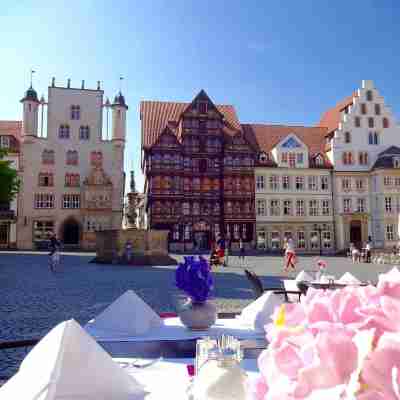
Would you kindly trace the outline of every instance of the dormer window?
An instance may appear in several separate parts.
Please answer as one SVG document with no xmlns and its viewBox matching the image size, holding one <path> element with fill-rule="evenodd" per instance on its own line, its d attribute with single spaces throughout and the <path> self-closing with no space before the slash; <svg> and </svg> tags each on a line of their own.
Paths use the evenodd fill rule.
<svg viewBox="0 0 400 400">
<path fill-rule="evenodd" d="M 260 153 L 259 157 L 259 161 L 262 163 L 267 162 L 269 159 L 268 154 L 265 153 L 265 152 L 261 152 L 263 153 Z"/>
<path fill-rule="evenodd" d="M 393 164 L 394 168 L 400 168 L 400 157 L 397 157 L 393 158 Z"/>
<path fill-rule="evenodd" d="M 198 110 L 200 114 L 204 114 L 207 113 L 208 106 L 207 102 L 200 101 L 199 103 L 198 101 Z"/>
</svg>

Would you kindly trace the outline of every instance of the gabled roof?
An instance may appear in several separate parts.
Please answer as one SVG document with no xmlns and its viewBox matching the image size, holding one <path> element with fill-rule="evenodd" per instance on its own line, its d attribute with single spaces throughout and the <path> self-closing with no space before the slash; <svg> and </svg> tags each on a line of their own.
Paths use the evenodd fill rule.
<svg viewBox="0 0 400 400">
<path fill-rule="evenodd" d="M 159 136 L 170 121 L 178 121 L 183 113 L 191 103 L 168 102 L 160 101 L 141 101 L 140 106 L 141 131 L 142 139 L 142 145 L 145 149 L 151 147 L 156 141 Z M 226 121 L 236 130 L 240 130 L 241 128 L 235 109 L 232 105 L 218 105 L 217 103 L 216 107 L 219 112 L 224 116 Z"/>
<path fill-rule="evenodd" d="M 18 140 L 20 140 L 22 133 L 22 121 L 0 121 L 0 135 L 9 135 L 13 136 Z"/>
<path fill-rule="evenodd" d="M 339 123 L 341 119 L 341 112 L 347 107 L 353 104 L 354 97 L 358 97 L 357 91 L 352 94 L 353 95 L 346 98 L 341 101 L 334 107 L 328 110 L 323 114 L 321 119 L 317 126 L 322 127 L 327 127 L 327 134 L 331 133 L 338 128 Z"/>
<path fill-rule="evenodd" d="M 378 158 L 382 156 L 395 155 L 400 155 L 400 148 L 396 146 L 390 146 L 390 147 L 383 151 L 384 152 L 379 153 Z"/>
<path fill-rule="evenodd" d="M 295 126 L 277 125 L 255 124 L 242 124 L 242 128 L 247 138 L 252 141 L 258 151 L 268 153 L 280 142 L 286 137 L 292 134 L 296 135 L 308 148 L 309 154 L 321 153 L 324 151 L 325 141 L 325 136 L 327 132 L 327 129 L 323 127 L 313 127 Z"/>
<path fill-rule="evenodd" d="M 387 149 L 379 154 L 377 159 L 373 167 L 373 169 L 384 168 L 384 169 L 389 168 L 394 168 L 393 158 L 396 157 L 400 157 L 400 148 L 395 146 L 392 146 Z"/>
</svg>

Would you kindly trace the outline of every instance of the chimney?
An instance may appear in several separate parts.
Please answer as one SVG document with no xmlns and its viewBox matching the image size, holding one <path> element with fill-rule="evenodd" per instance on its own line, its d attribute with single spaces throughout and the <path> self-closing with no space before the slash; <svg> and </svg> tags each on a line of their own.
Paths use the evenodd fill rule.
<svg viewBox="0 0 400 400">
<path fill-rule="evenodd" d="M 51 86 L 54 87 L 55 87 L 55 77 L 52 77 L 52 81 Z"/>
<path fill-rule="evenodd" d="M 82 80 L 82 82 L 81 89 L 85 89 L 85 80 Z"/>
<path fill-rule="evenodd" d="M 100 90 L 100 81 L 97 81 L 97 90 Z"/>
<path fill-rule="evenodd" d="M 70 88 L 71 80 L 72 79 L 68 79 L 67 82 L 67 88 Z"/>
</svg>

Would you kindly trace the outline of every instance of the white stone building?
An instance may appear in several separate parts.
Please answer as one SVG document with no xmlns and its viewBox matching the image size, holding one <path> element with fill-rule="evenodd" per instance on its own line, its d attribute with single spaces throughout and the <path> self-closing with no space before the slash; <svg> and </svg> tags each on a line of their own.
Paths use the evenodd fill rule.
<svg viewBox="0 0 400 400">
<path fill-rule="evenodd" d="M 18 171 L 19 169 L 20 145 L 21 131 L 22 125 L 20 121 L 0 121 L 0 148 L 6 150 L 8 154 L 2 159 L 10 162 L 11 167 Z M 17 247 L 17 226 L 16 222 L 18 214 L 17 212 L 18 194 L 10 203 L 4 204 L 0 204 L 0 248 L 9 248 L 13 249 Z"/>
<path fill-rule="evenodd" d="M 335 249 L 332 202 L 332 167 L 329 161 L 324 155 L 324 147 L 326 130 L 322 128 L 311 127 L 260 125 L 252 125 L 255 138 L 259 147 L 258 159 L 255 168 L 255 195 L 257 242 L 257 248 L 272 251 L 282 249 L 284 237 L 292 237 L 299 252 L 312 253 L 321 252 L 325 254 L 333 253 Z"/>
<path fill-rule="evenodd" d="M 18 204 L 18 246 L 21 250 L 46 246 L 50 233 L 55 232 L 64 244 L 65 248 L 70 247 L 93 249 L 95 242 L 95 231 L 112 228 L 119 229 L 122 223 L 124 186 L 124 151 L 126 131 L 126 113 L 128 108 L 121 93 L 116 96 L 114 102 L 104 101 L 104 94 L 98 81 L 97 89 L 85 89 L 83 80 L 81 88 L 72 88 L 69 79 L 66 87 L 56 86 L 54 77 L 48 91 L 48 100 L 39 99 L 32 86 L 21 101 L 23 108 L 21 175 L 23 184 Z"/>
</svg>

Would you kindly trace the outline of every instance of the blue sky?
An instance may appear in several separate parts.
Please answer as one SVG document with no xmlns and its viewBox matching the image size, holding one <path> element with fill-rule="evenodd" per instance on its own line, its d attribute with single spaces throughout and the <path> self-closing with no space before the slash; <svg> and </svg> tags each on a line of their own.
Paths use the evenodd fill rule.
<svg viewBox="0 0 400 400">
<path fill-rule="evenodd" d="M 202 87 L 216 103 L 229 103 L 235 106 L 241 121 L 292 124 L 316 124 L 322 112 L 358 87 L 363 79 L 372 79 L 396 114 L 400 116 L 400 52 L 398 46 L 399 35 L 400 3 L 388 0 L 342 1 L 315 0 L 289 1 L 207 1 L 160 1 L 88 1 L 43 1 L 9 2 L 2 4 L 0 15 L 0 89 L 0 119 L 19 119 L 21 115 L 20 99 L 29 82 L 29 70 L 33 67 L 36 71 L 34 85 L 39 94 L 45 93 L 53 75 L 60 84 L 70 78 L 75 87 L 85 78 L 87 87 L 95 87 L 97 79 L 102 81 L 107 95 L 112 96 L 118 91 L 120 74 L 124 76 L 123 89 L 129 107 L 126 170 L 133 168 L 139 173 L 140 146 L 139 101 L 144 99 L 190 101 Z M 138 186 L 142 186 L 143 178 L 138 177 Z"/>
</svg>

